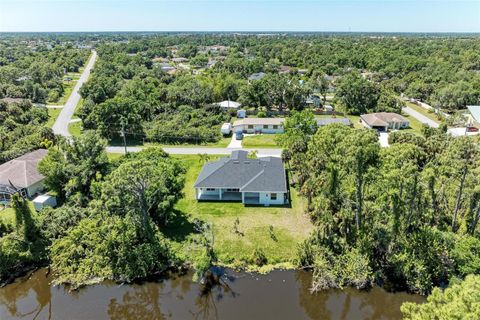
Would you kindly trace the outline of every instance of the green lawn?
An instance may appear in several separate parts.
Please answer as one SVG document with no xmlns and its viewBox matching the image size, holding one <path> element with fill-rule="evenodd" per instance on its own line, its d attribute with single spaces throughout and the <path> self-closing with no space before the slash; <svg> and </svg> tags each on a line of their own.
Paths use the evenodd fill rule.
<svg viewBox="0 0 480 320">
<path fill-rule="evenodd" d="M 242 143 L 243 148 L 279 148 L 279 147 L 276 142 L 276 138 L 279 134 L 255 134 L 257 135 L 249 136 L 244 136 Z"/>
<path fill-rule="evenodd" d="M 44 125 L 50 128 L 52 128 L 56 120 L 62 109 L 63 108 L 49 108 L 47 109 L 49 117 L 49 118 L 46 124 Z"/>
<path fill-rule="evenodd" d="M 82 127 L 82 122 L 80 121 L 76 122 L 74 122 L 69 124 L 68 127 L 68 129 L 71 135 L 74 136 L 79 136 L 81 135 Z"/>
<path fill-rule="evenodd" d="M 187 169 L 184 196 L 176 206 L 177 218 L 173 224 L 167 228 L 167 235 L 174 240 L 174 247 L 181 257 L 188 261 L 195 261 L 196 251 L 192 249 L 190 240 L 197 236 L 192 231 L 191 221 L 196 218 L 211 223 L 215 237 L 214 248 L 219 264 L 234 267 L 242 267 L 253 270 L 266 271 L 274 267 L 293 268 L 293 262 L 296 256 L 297 244 L 305 239 L 313 228 L 309 219 L 304 213 L 305 203 L 304 199 L 299 197 L 296 192 L 292 189 L 292 207 L 245 207 L 242 203 L 224 202 L 196 202 L 193 185 L 203 165 L 199 160 L 198 156 L 179 156 L 174 156 L 182 161 Z M 248 263 L 253 251 L 257 248 L 263 250 L 268 260 L 268 265 L 261 268 L 256 267 Z M 238 229 L 241 234 L 235 233 L 233 229 L 236 218 L 240 219 Z M 270 232 L 270 226 L 273 226 L 273 237 Z"/>
<path fill-rule="evenodd" d="M 410 122 L 410 127 L 407 129 L 403 129 L 402 131 L 410 132 L 421 135 L 422 123 L 415 118 L 407 114 L 403 113 L 402 115 Z"/>
<path fill-rule="evenodd" d="M 8 208 L 0 210 L 0 221 L 1 221 L 5 224 L 11 226 L 12 228 L 15 227 L 15 212 L 13 208 L 9 207 Z M 32 213 L 35 214 L 36 212 L 33 205 L 33 202 L 29 201 L 28 202 L 29 206 Z"/>
<path fill-rule="evenodd" d="M 356 128 L 364 128 L 360 121 L 360 116 L 354 115 L 348 115 L 345 117 L 349 118 L 352 123 L 355 129 Z"/>
</svg>

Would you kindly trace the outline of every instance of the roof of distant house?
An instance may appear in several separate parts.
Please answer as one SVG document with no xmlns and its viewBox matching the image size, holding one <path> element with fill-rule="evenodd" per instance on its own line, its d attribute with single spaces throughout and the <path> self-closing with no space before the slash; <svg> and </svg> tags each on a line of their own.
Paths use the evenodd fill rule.
<svg viewBox="0 0 480 320">
<path fill-rule="evenodd" d="M 206 163 L 203 168 L 194 185 L 195 188 L 232 188 L 239 189 L 240 192 L 287 192 L 286 178 L 285 171 L 281 158 L 270 157 L 251 159 L 247 157 L 249 152 L 242 150 L 233 151 L 230 157 L 221 158 L 220 160 Z"/>
<path fill-rule="evenodd" d="M 388 126 L 389 123 L 396 122 L 410 122 L 406 118 L 396 113 L 386 112 L 379 112 L 381 113 L 376 113 L 364 114 L 360 116 L 362 120 L 369 124 L 369 125 L 376 126 Z"/>
<path fill-rule="evenodd" d="M 281 125 L 286 120 L 283 118 L 243 118 L 245 119 L 238 120 L 233 123 L 233 126 L 248 125 Z"/>
<path fill-rule="evenodd" d="M 263 78 L 265 75 L 266 77 L 266 73 L 262 72 L 257 72 L 259 73 L 254 73 L 249 76 L 248 79 L 249 80 L 259 80 Z"/>
<path fill-rule="evenodd" d="M 178 57 L 176 58 L 172 58 L 172 61 L 175 62 L 186 62 L 190 61 L 186 58 L 182 57 Z"/>
<path fill-rule="evenodd" d="M 38 149 L 38 150 L 31 152 L 0 165 L 0 184 L 10 186 L 10 182 L 17 188 L 27 188 L 44 179 L 44 176 L 39 172 L 37 168 L 39 161 L 45 157 L 48 151 L 45 149 Z"/>
<path fill-rule="evenodd" d="M 480 122 L 480 105 L 475 105 L 477 106 L 467 106 L 468 109 L 472 116 L 476 121 Z"/>
<path fill-rule="evenodd" d="M 16 98 L 6 97 L 1 99 L 0 98 L 0 102 L 4 102 L 8 104 L 15 103 L 19 103 L 24 101 L 28 99 L 20 98 Z"/>
<path fill-rule="evenodd" d="M 227 100 L 224 101 L 216 103 L 218 105 L 222 108 L 233 108 L 238 109 L 241 105 L 241 103 L 233 101 Z"/>
<path fill-rule="evenodd" d="M 349 126 L 352 124 L 350 120 L 347 118 L 319 118 L 321 119 L 317 119 L 317 125 L 319 126 L 323 126 L 335 123 L 338 123 L 343 124 Z"/>
</svg>

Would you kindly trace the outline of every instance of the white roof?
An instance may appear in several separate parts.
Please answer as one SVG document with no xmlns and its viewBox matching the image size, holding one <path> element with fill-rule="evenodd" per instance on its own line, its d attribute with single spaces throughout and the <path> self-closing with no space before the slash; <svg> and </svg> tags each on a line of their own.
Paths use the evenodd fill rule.
<svg viewBox="0 0 480 320">
<path fill-rule="evenodd" d="M 47 194 L 42 194 L 44 195 L 40 195 L 36 197 L 33 201 L 35 203 L 44 203 L 51 198 L 53 197 Z"/>
<path fill-rule="evenodd" d="M 224 123 L 221 128 L 224 129 L 230 129 L 231 128 L 231 124 L 229 123 Z"/>
<path fill-rule="evenodd" d="M 467 107 L 470 112 L 472 116 L 476 121 L 480 122 L 480 105 L 475 105 L 477 106 L 467 106 Z"/>
<path fill-rule="evenodd" d="M 218 105 L 222 108 L 233 108 L 237 109 L 242 105 L 239 103 L 234 101 L 226 100 L 221 102 L 215 103 Z"/>
<path fill-rule="evenodd" d="M 285 120 L 284 118 L 247 118 L 240 120 L 236 120 L 233 125 L 235 127 L 243 125 L 282 125 Z"/>
</svg>

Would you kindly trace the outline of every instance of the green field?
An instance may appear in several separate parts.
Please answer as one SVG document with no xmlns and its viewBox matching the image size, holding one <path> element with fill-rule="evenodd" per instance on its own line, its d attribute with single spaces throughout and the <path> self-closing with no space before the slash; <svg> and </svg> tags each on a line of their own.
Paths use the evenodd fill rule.
<svg viewBox="0 0 480 320">
<path fill-rule="evenodd" d="M 410 126 L 408 129 L 404 129 L 401 131 L 410 132 L 421 135 L 421 131 L 423 124 L 415 118 L 407 114 L 403 113 L 402 116 L 404 116 L 410 122 Z"/>
<path fill-rule="evenodd" d="M 52 128 L 56 120 L 62 109 L 63 108 L 49 108 L 47 109 L 49 117 L 49 118 L 46 124 L 44 125 L 50 128 Z"/>
<path fill-rule="evenodd" d="M 81 135 L 82 127 L 82 123 L 80 120 L 79 122 L 75 122 L 71 123 L 68 125 L 68 129 L 69 131 L 72 136 L 79 136 Z"/>
<path fill-rule="evenodd" d="M 297 244 L 306 238 L 313 228 L 308 216 L 304 214 L 305 201 L 297 195 L 296 191 L 292 189 L 292 207 L 245 207 L 242 203 L 224 202 L 196 202 L 193 185 L 203 165 L 198 156 L 173 156 L 185 164 L 187 169 L 184 196 L 176 205 L 177 217 L 172 225 L 167 228 L 167 235 L 174 241 L 174 247 L 180 256 L 187 261 L 195 261 L 196 251 L 191 249 L 190 240 L 197 236 L 192 231 L 191 221 L 196 218 L 210 223 L 213 227 L 214 239 L 214 250 L 218 259 L 218 264 L 236 267 L 241 267 L 253 270 L 266 271 L 275 267 L 293 267 L 293 262 L 296 256 Z M 260 269 L 249 262 L 252 254 L 255 249 L 262 249 L 269 263 Z M 234 232 L 234 223 L 238 217 L 238 233 Z M 269 232 L 272 227 L 273 233 Z"/>
<path fill-rule="evenodd" d="M 279 147 L 276 142 L 276 138 L 279 134 L 255 134 L 257 135 L 248 136 L 244 136 L 242 143 L 243 148 L 279 148 Z"/>
</svg>

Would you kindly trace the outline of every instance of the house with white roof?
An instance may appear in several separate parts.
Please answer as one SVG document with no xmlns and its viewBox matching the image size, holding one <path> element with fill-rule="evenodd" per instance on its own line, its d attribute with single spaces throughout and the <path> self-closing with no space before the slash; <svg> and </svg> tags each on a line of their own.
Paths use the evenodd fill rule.
<svg viewBox="0 0 480 320">
<path fill-rule="evenodd" d="M 258 133 L 275 134 L 284 132 L 284 124 L 285 118 L 243 118 L 245 119 L 238 120 L 233 123 L 233 128 L 235 132 L 252 133 Z"/>
</svg>

